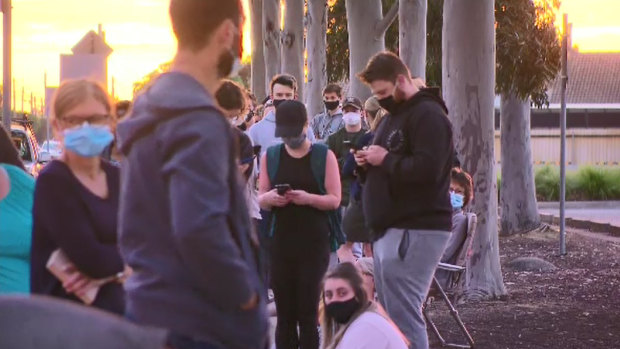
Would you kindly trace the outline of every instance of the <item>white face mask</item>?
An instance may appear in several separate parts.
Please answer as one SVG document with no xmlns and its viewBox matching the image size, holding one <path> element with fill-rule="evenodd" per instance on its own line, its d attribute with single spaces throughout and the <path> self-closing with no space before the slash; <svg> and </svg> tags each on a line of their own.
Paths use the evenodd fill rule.
<svg viewBox="0 0 620 349">
<path fill-rule="evenodd" d="M 361 114 L 354 112 L 348 112 L 350 113 L 345 113 L 343 116 L 343 120 L 345 124 L 346 125 L 351 126 L 355 126 L 360 124 L 361 122 Z"/>
</svg>

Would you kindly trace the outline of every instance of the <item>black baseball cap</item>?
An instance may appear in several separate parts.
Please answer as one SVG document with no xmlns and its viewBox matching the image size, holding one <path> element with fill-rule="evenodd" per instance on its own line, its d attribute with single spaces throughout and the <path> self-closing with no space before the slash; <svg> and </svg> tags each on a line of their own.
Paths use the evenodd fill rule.
<svg viewBox="0 0 620 349">
<path fill-rule="evenodd" d="M 275 112 L 276 124 L 275 137 L 295 137 L 300 136 L 308 120 L 306 108 L 305 108 L 304 104 L 296 100 L 286 100 L 277 107 Z"/>
<path fill-rule="evenodd" d="M 361 110 L 362 108 L 362 104 L 361 100 L 355 97 L 347 97 L 344 102 L 343 104 L 343 108 L 347 107 L 348 106 L 352 106 L 356 108 L 357 110 Z"/>
</svg>

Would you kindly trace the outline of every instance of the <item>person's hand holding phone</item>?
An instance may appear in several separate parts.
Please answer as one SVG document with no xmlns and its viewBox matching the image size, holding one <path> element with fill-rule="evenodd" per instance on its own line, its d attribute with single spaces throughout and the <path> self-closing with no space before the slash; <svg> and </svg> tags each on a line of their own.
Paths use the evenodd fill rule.
<svg viewBox="0 0 620 349">
<path fill-rule="evenodd" d="M 352 150 L 356 164 L 361 167 L 363 167 L 367 165 L 368 164 L 366 158 L 365 149 L 366 151 L 367 147 L 362 148 L 364 149 L 358 150 Z"/>
<path fill-rule="evenodd" d="M 291 201 L 286 195 L 287 192 L 291 190 L 290 185 L 286 184 L 275 185 L 275 188 L 269 192 L 268 201 L 271 207 L 283 207 L 289 204 Z"/>
<path fill-rule="evenodd" d="M 290 199 L 290 201 L 299 206 L 307 206 L 311 205 L 311 198 L 310 194 L 305 191 L 301 190 L 291 190 L 286 193 L 286 197 Z"/>
</svg>

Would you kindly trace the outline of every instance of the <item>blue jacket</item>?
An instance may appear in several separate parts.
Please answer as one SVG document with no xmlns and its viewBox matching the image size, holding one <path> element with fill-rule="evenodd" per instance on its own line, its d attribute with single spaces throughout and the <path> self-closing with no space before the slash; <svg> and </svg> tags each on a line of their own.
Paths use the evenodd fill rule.
<svg viewBox="0 0 620 349">
<path fill-rule="evenodd" d="M 231 126 L 215 106 L 212 96 L 194 79 L 187 75 L 173 72 L 164 74 L 142 95 L 137 98 L 131 118 L 118 127 L 120 148 L 126 157 L 122 165 L 122 175 L 119 229 L 121 254 L 135 272 L 125 285 L 127 296 L 127 315 L 139 323 L 166 328 L 175 333 L 234 349 L 264 348 L 268 327 L 264 302 L 259 302 L 257 309 L 245 311 L 240 308 L 255 294 L 260 295 L 261 288 L 252 243 L 251 226 L 245 201 L 243 185 L 237 168 Z"/>
</svg>

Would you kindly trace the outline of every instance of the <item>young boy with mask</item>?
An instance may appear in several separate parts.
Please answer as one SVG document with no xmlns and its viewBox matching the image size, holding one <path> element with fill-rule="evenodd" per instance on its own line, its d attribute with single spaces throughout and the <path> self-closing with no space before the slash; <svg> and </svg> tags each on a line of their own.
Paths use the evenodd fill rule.
<svg viewBox="0 0 620 349">
<path fill-rule="evenodd" d="M 316 138 L 319 142 L 325 142 L 329 136 L 335 133 L 344 127 L 343 112 L 340 106 L 340 102 L 342 95 L 342 90 L 340 86 L 336 84 L 328 84 L 323 91 L 323 99 L 325 107 L 325 111 L 314 116 L 310 124 L 310 127 Z"/>
<path fill-rule="evenodd" d="M 276 124 L 275 115 L 275 109 L 286 100 L 295 100 L 298 98 L 297 91 L 297 81 L 293 76 L 286 74 L 281 74 L 274 77 L 270 84 L 270 98 L 274 107 L 271 112 L 267 113 L 263 119 L 251 127 L 248 132 L 254 146 L 260 146 L 262 157 L 269 147 L 277 144 L 282 143 L 282 139 L 275 135 Z M 314 133 L 309 129 L 306 136 L 311 142 L 314 142 Z"/>
</svg>

